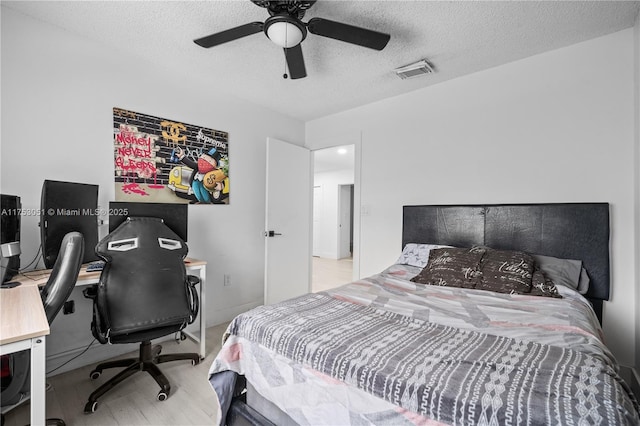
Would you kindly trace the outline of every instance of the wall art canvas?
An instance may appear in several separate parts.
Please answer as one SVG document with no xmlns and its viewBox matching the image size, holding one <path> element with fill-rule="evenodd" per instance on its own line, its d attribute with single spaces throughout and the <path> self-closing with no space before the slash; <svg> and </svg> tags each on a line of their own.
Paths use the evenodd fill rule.
<svg viewBox="0 0 640 426">
<path fill-rule="evenodd" d="M 119 108 L 114 108 L 114 172 L 116 201 L 206 204 L 229 204 L 229 174 L 228 133 L 226 132 L 148 115 Z"/>
</svg>

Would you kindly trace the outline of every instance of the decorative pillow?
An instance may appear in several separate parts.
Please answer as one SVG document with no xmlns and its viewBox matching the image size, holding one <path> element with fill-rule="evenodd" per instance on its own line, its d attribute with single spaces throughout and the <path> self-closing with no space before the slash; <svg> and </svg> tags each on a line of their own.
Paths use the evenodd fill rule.
<svg viewBox="0 0 640 426">
<path fill-rule="evenodd" d="M 532 285 L 530 294 L 536 296 L 552 297 L 557 298 L 562 298 L 557 289 L 553 281 L 547 276 L 539 269 L 536 269 L 533 274 L 532 279 Z"/>
<path fill-rule="evenodd" d="M 404 264 L 423 268 L 426 266 L 429 259 L 429 254 L 431 250 L 450 246 L 426 244 L 408 243 L 405 246 L 400 256 L 395 263 L 398 264 Z"/>
<path fill-rule="evenodd" d="M 533 255 L 534 260 L 541 271 L 557 285 L 562 285 L 576 290 L 584 295 L 588 290 L 589 284 L 589 278 L 586 271 L 582 266 L 582 260 L 564 259 L 549 256 L 537 255 Z"/>
<path fill-rule="evenodd" d="M 439 248 L 430 250 L 429 256 L 429 260 L 425 268 L 411 280 L 416 283 L 443 286 L 469 288 L 475 288 L 479 278 L 479 266 L 485 251 L 483 248 Z"/>
<path fill-rule="evenodd" d="M 480 265 L 481 275 L 480 280 L 476 286 L 476 289 L 480 289 L 503 293 L 525 294 L 531 292 L 532 278 L 534 270 L 534 260 L 532 256 L 524 252 L 518 251 L 496 250 L 489 248 L 484 248 L 485 252 Z"/>
</svg>

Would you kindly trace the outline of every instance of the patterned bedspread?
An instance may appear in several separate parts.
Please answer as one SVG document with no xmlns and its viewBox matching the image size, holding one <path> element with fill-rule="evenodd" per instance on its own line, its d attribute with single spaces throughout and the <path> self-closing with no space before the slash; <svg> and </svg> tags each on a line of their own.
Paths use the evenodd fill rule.
<svg viewBox="0 0 640 426">
<path fill-rule="evenodd" d="M 615 362 L 603 343 L 595 316 L 582 297 L 571 289 L 562 289 L 563 299 L 499 294 L 485 291 L 425 286 L 407 281 L 420 269 L 396 265 L 378 275 L 326 292 L 307 295 L 275 305 L 257 308 L 237 317 L 229 326 L 223 347 L 209 373 L 231 370 L 245 375 L 258 392 L 300 424 L 587 424 L 640 425 L 639 407 L 627 387 L 617 374 Z"/>
</svg>

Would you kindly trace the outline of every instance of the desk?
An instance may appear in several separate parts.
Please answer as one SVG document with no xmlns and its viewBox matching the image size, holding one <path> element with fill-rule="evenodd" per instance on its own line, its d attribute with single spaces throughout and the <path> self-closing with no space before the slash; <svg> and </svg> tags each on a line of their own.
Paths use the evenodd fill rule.
<svg viewBox="0 0 640 426">
<path fill-rule="evenodd" d="M 46 383 L 46 363 L 45 336 L 50 333 L 49 325 L 46 316 L 39 291 L 39 287 L 43 286 L 47 283 L 51 270 L 36 270 L 24 273 L 15 277 L 10 281 L 19 281 L 21 285 L 13 288 L 0 290 L 0 355 L 31 349 L 31 388 L 30 392 L 31 404 L 30 408 L 31 424 L 38 425 L 45 425 L 46 405 L 45 393 Z M 200 356 L 203 360 L 206 355 L 205 345 L 206 327 L 206 261 L 188 258 L 184 260 L 187 273 L 198 276 L 200 280 L 200 305 L 199 316 L 200 334 L 198 338 L 189 331 L 184 333 L 193 340 L 200 343 Z M 101 271 L 86 272 L 87 265 L 83 265 L 76 281 L 76 286 L 92 285 L 99 282 Z"/>
<path fill-rule="evenodd" d="M 13 288 L 0 290 L 0 355 L 7 354 L 30 349 L 31 377 L 31 401 L 30 409 L 31 423 L 35 425 L 45 425 L 45 412 L 46 402 L 45 397 L 46 379 L 45 364 L 46 366 L 45 336 L 49 334 L 49 327 L 38 288 L 34 286 L 21 286 Z M 15 318 L 20 318 L 19 323 Z"/>
<path fill-rule="evenodd" d="M 206 261 L 186 257 L 185 262 L 187 273 L 198 276 L 200 280 L 200 296 L 199 323 L 200 329 L 198 338 L 192 333 L 185 330 L 185 334 L 194 341 L 200 344 L 200 349 L 199 353 L 202 360 L 206 355 L 205 343 L 206 331 L 206 286 L 205 282 L 206 278 Z M 18 281 L 23 284 L 16 288 L 44 286 L 48 280 L 51 270 L 36 270 L 27 272 L 15 277 L 11 281 Z M 80 271 L 76 282 L 76 286 L 82 286 L 96 284 L 99 282 L 101 271 L 86 272 L 87 265 L 83 265 Z"/>
</svg>

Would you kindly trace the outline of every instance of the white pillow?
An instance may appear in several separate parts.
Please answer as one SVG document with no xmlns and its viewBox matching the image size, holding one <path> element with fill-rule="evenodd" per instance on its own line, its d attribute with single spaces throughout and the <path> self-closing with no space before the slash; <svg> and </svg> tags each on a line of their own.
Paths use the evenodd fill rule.
<svg viewBox="0 0 640 426">
<path fill-rule="evenodd" d="M 427 244 L 407 243 L 405 246 L 400 256 L 395 263 L 398 264 L 402 264 L 424 268 L 428 262 L 430 250 L 445 247 L 450 247 L 452 246 L 440 245 Z"/>
</svg>

